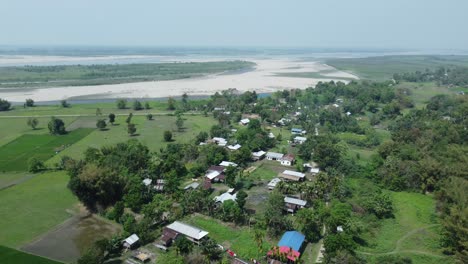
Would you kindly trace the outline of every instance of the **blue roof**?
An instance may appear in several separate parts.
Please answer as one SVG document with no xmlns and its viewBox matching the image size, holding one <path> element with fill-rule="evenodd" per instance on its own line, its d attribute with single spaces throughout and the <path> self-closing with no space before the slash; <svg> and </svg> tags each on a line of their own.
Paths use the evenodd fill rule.
<svg viewBox="0 0 468 264">
<path fill-rule="evenodd" d="M 289 231 L 285 232 L 278 244 L 278 246 L 286 246 L 291 248 L 295 250 L 295 251 L 299 251 L 305 239 L 304 235 L 296 231 Z"/>
</svg>

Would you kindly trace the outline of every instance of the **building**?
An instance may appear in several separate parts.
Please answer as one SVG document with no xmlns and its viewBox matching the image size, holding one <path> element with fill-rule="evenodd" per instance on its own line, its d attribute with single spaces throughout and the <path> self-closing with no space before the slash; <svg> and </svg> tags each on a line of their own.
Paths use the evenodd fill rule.
<svg viewBox="0 0 468 264">
<path fill-rule="evenodd" d="M 143 180 L 142 183 L 146 186 L 150 186 L 152 182 L 152 179 L 147 178 Z"/>
<path fill-rule="evenodd" d="M 267 152 L 266 155 L 267 160 L 274 160 L 279 161 L 283 158 L 284 154 L 280 153 L 272 152 Z"/>
<path fill-rule="evenodd" d="M 307 139 L 306 137 L 297 136 L 293 139 L 294 143 L 299 144 L 303 144 Z"/>
<path fill-rule="evenodd" d="M 303 173 L 298 172 L 289 170 L 286 170 L 284 171 L 277 176 L 280 178 L 281 178 L 292 181 L 301 181 L 305 179 L 305 174 Z"/>
<path fill-rule="evenodd" d="M 252 152 L 252 159 L 255 161 L 260 160 L 264 158 L 266 153 L 265 151 L 260 151 L 256 152 Z"/>
<path fill-rule="evenodd" d="M 225 176 L 223 172 L 212 170 L 214 171 L 207 171 L 206 175 L 204 176 L 212 182 L 223 182 L 225 178 Z"/>
<path fill-rule="evenodd" d="M 290 197 L 286 197 L 284 198 L 285 206 L 285 210 L 290 213 L 295 213 L 296 211 L 305 207 L 307 203 L 308 202 L 300 199 Z"/>
<path fill-rule="evenodd" d="M 231 194 L 229 191 L 215 197 L 214 199 L 216 203 L 224 203 L 224 202 L 229 200 L 236 201 L 237 195 L 237 193 Z"/>
<path fill-rule="evenodd" d="M 237 145 L 229 145 L 226 147 L 230 150 L 237 150 L 241 148 L 241 145 L 239 144 L 235 144 Z"/>
<path fill-rule="evenodd" d="M 233 162 L 226 161 L 222 161 L 219 165 L 220 166 L 227 167 L 231 166 L 236 167 L 239 165 Z"/>
<path fill-rule="evenodd" d="M 188 239 L 193 242 L 197 244 L 199 244 L 200 240 L 209 234 L 208 233 L 208 232 L 184 223 L 177 221 L 176 221 L 171 224 L 165 227 L 163 233 L 163 237 L 165 233 L 165 232 L 172 237 L 176 237 L 179 235 L 183 235 Z M 172 240 L 174 239 L 176 238 L 172 238 Z"/>
<path fill-rule="evenodd" d="M 280 182 L 283 181 L 279 178 L 275 178 L 273 179 L 268 183 L 267 187 L 270 191 L 271 190 L 275 189 L 276 185 Z"/>
<path fill-rule="evenodd" d="M 312 175 L 315 175 L 319 173 L 320 171 L 320 169 L 318 168 L 310 168 L 310 171 Z"/>
<path fill-rule="evenodd" d="M 292 166 L 293 164 L 295 159 L 293 154 L 287 154 L 282 157 L 280 163 L 281 161 L 281 165 L 288 166 Z"/>
<path fill-rule="evenodd" d="M 276 247 L 275 247 L 270 251 L 268 253 L 269 258 L 274 258 L 279 255 L 286 255 L 288 259 L 294 263 L 299 259 L 304 247 L 305 236 L 297 231 L 286 231 L 283 235 Z"/>
<path fill-rule="evenodd" d="M 239 123 L 242 125 L 244 125 L 244 126 L 249 124 L 250 122 L 251 121 L 247 118 L 243 118 L 245 119 L 241 119 Z"/>
<path fill-rule="evenodd" d="M 128 249 L 129 249 L 135 246 L 139 240 L 139 238 L 136 234 L 132 234 L 132 235 L 128 237 L 124 240 L 123 241 L 123 246 Z"/>
<path fill-rule="evenodd" d="M 223 138 L 219 137 L 214 137 L 213 136 L 212 141 L 218 145 L 223 147 L 227 145 L 227 140 Z"/>
<path fill-rule="evenodd" d="M 302 129 L 298 128 L 292 128 L 291 131 L 292 134 L 302 134 Z"/>
<path fill-rule="evenodd" d="M 155 190 L 158 191 L 163 191 L 164 189 L 165 180 L 163 179 L 157 179 L 156 181 L 156 185 L 154 187 Z"/>
<path fill-rule="evenodd" d="M 198 188 L 200 184 L 198 182 L 194 182 L 184 187 L 184 190 L 194 190 Z"/>
</svg>

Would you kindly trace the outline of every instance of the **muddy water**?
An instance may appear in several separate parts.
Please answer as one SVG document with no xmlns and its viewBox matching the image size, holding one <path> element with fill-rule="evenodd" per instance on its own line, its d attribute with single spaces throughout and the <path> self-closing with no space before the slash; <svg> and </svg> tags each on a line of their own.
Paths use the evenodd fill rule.
<svg viewBox="0 0 468 264">
<path fill-rule="evenodd" d="M 109 237 L 120 232 L 120 227 L 103 220 L 93 215 L 89 215 L 87 216 L 76 216 L 68 220 L 56 229 L 45 234 L 37 240 L 23 247 L 22 250 L 28 252 L 64 262 L 75 262 L 83 252 L 94 242 L 100 239 Z"/>
</svg>

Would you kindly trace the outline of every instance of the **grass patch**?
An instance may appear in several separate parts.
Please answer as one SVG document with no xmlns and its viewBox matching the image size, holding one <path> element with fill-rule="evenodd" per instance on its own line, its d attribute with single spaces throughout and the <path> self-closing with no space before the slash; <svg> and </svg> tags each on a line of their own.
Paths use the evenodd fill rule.
<svg viewBox="0 0 468 264">
<path fill-rule="evenodd" d="M 331 80 L 329 79 L 339 80 L 350 81 L 355 79 L 352 78 L 342 77 L 330 75 L 329 76 L 321 74 L 321 72 L 288 72 L 286 73 L 275 73 L 275 76 L 281 77 L 285 77 L 304 78 L 323 79 L 326 79 Z"/>
<path fill-rule="evenodd" d="M 270 180 L 276 177 L 277 177 L 278 173 L 275 171 L 264 166 L 264 164 L 261 164 L 260 166 L 256 168 L 256 170 L 251 173 L 250 176 L 251 179 Z"/>
<path fill-rule="evenodd" d="M 0 148 L 0 171 L 26 171 L 28 168 L 28 160 L 33 157 L 43 161 L 46 161 L 55 155 L 56 149 L 61 147 L 71 145 L 85 137 L 93 130 L 91 129 L 78 129 L 65 135 L 55 136 L 46 134 L 40 135 L 35 135 L 25 134 Z"/>
<path fill-rule="evenodd" d="M 26 180 L 35 176 L 35 175 L 30 173 L 24 172 L 10 172 L 6 173 L 0 173 L 0 190 L 11 186 L 17 184 L 21 183 L 21 182 Z"/>
<path fill-rule="evenodd" d="M 10 248 L 4 247 L 5 246 L 0 246 L 0 263 L 5 264 L 58 264 L 62 262 L 59 262 L 55 261 L 41 257 L 30 254 Z"/>
<path fill-rule="evenodd" d="M 263 242 L 263 252 L 260 252 L 254 239 L 253 230 L 252 232 L 246 227 L 234 227 L 215 219 L 201 215 L 192 215 L 186 222 L 209 232 L 209 236 L 221 244 L 237 253 L 239 257 L 246 259 L 254 258 L 258 259 L 265 255 L 266 251 L 270 248 L 270 243 L 266 241 Z"/>
<path fill-rule="evenodd" d="M 0 227 L 0 244 L 12 247 L 17 247 L 28 242 L 66 220 L 70 216 L 65 210 L 71 208 L 78 201 L 66 187 L 69 178 L 64 172 L 60 172 L 49 172 L 41 174 L 21 184 L 0 191 Z"/>
</svg>

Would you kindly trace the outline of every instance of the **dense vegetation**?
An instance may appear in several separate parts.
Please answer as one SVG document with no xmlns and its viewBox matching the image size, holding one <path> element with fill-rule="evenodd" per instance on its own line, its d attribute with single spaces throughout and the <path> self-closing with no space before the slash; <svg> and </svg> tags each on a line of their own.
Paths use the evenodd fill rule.
<svg viewBox="0 0 468 264">
<path fill-rule="evenodd" d="M 0 67 L 0 87 L 22 87 L 63 86 L 69 86 L 92 85 L 122 83 L 144 81 L 167 80 L 188 78 L 213 73 L 218 73 L 248 69 L 254 66 L 254 63 L 243 61 L 223 61 L 219 62 L 201 62 L 179 63 L 126 64 L 106 65 L 81 65 L 59 66 L 35 66 L 13 67 Z"/>
</svg>

